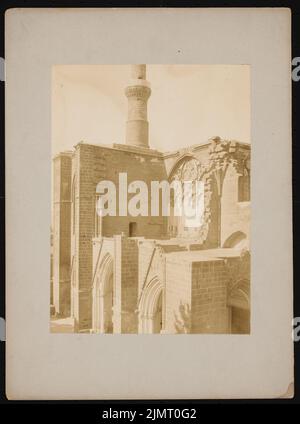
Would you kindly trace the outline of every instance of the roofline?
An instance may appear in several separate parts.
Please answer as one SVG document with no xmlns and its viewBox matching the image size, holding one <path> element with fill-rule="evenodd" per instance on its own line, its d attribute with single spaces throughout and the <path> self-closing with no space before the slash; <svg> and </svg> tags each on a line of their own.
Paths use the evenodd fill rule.
<svg viewBox="0 0 300 424">
<path fill-rule="evenodd" d="M 170 158 L 178 155 L 183 156 L 186 154 L 192 155 L 196 151 L 207 148 L 211 143 L 210 141 L 206 141 L 208 142 L 195 144 L 188 147 L 183 147 L 173 151 L 161 152 L 157 150 L 153 149 L 140 147 L 136 146 L 130 146 L 125 144 L 113 143 L 112 145 L 102 144 L 96 144 L 86 143 L 80 142 L 74 145 L 74 151 L 67 151 L 61 152 L 53 156 L 53 161 L 54 160 L 62 156 L 72 156 L 77 148 L 81 145 L 94 147 L 98 147 L 103 149 L 126 152 L 136 154 L 143 156 L 149 156 L 158 157 L 164 159 Z M 240 146 L 245 148 L 250 149 L 251 145 L 250 143 L 242 142 L 234 140 L 228 140 L 230 141 L 234 141 Z"/>
<path fill-rule="evenodd" d="M 186 154 L 192 154 L 196 151 L 208 147 L 211 143 L 210 141 L 206 141 L 208 142 L 195 144 L 187 148 L 183 147 L 176 150 L 163 153 L 163 158 L 165 159 L 174 156 L 178 155 L 183 156 Z M 233 141 L 237 143 L 239 145 L 248 149 L 250 149 L 251 145 L 250 143 L 242 142 L 234 140 L 227 140 L 229 141 Z"/>
</svg>

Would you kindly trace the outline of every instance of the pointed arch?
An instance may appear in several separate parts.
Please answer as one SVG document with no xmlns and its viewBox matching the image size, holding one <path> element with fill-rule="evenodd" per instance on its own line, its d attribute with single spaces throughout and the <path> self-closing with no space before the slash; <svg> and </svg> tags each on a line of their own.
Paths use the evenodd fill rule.
<svg viewBox="0 0 300 424">
<path fill-rule="evenodd" d="M 159 333 L 162 328 L 162 306 L 163 286 L 156 275 L 147 285 L 143 290 L 139 304 L 139 333 L 146 334 Z"/>
<path fill-rule="evenodd" d="M 223 247 L 226 248 L 242 247 L 246 247 L 247 243 L 247 237 L 245 233 L 241 231 L 236 231 L 229 236 L 223 244 Z"/>
<path fill-rule="evenodd" d="M 245 279 L 241 279 L 236 282 L 231 289 L 228 295 L 228 306 L 234 306 L 243 309 L 250 309 L 250 284 L 249 280 Z"/>
<path fill-rule="evenodd" d="M 190 153 L 187 152 L 180 156 L 173 165 L 169 173 L 168 178 L 169 182 L 172 179 L 175 173 L 183 164 L 184 163 L 194 159 L 198 164 L 198 161 L 194 155 Z"/>
<path fill-rule="evenodd" d="M 93 331 L 100 333 L 109 333 L 113 332 L 113 307 L 114 285 L 113 258 L 108 252 L 102 260 L 97 271 L 97 275 L 94 282 L 93 291 Z"/>
<path fill-rule="evenodd" d="M 189 204 L 191 203 L 194 209 L 196 204 L 195 184 L 193 187 L 194 192 L 191 198 L 188 194 L 184 195 L 184 182 L 200 182 L 201 166 L 197 158 L 189 152 L 186 152 L 177 159 L 170 172 L 168 178 L 169 183 L 171 184 L 179 182 L 181 184 L 181 190 L 171 190 L 170 195 L 170 215 L 168 221 L 168 229 L 170 237 L 193 237 L 197 238 L 202 222 L 202 216 L 198 218 L 191 218 L 183 205 Z M 183 213 L 176 213 L 175 205 L 181 205 L 179 208 Z M 199 209 L 199 204 L 197 204 L 197 208 Z"/>
<path fill-rule="evenodd" d="M 228 294 L 227 306 L 229 307 L 230 319 L 230 332 L 233 334 L 250 334 L 250 284 L 249 280 L 245 279 L 241 279 L 234 285 Z"/>
</svg>

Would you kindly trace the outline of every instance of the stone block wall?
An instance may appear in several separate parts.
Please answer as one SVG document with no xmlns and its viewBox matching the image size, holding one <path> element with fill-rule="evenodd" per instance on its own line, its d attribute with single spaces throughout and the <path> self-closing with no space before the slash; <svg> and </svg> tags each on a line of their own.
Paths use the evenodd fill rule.
<svg viewBox="0 0 300 424">
<path fill-rule="evenodd" d="M 77 225 L 75 226 L 76 250 L 76 262 L 77 266 L 75 292 L 76 306 L 74 310 L 76 310 L 75 319 L 77 330 L 86 330 L 92 327 L 92 293 L 91 289 L 92 279 L 92 239 L 94 235 L 95 217 L 94 201 L 95 197 L 94 184 L 94 162 L 93 147 L 86 145 L 80 144 L 76 146 L 77 162 L 76 177 L 78 194 L 76 201 L 77 205 L 76 210 Z"/>
<path fill-rule="evenodd" d="M 179 261 L 171 257 L 167 257 L 166 262 L 166 274 L 165 297 L 165 325 L 164 332 L 168 334 L 179 333 L 190 333 L 190 323 L 192 302 L 191 281 L 191 264 L 186 261 Z"/>
<path fill-rule="evenodd" d="M 206 260 L 208 261 L 194 262 L 192 265 L 192 296 L 191 333 L 227 333 L 229 330 L 229 310 L 227 306 L 227 283 L 228 278 L 223 260 Z"/>
<path fill-rule="evenodd" d="M 122 248 L 121 262 L 121 333 L 138 333 L 138 317 L 137 313 L 138 291 L 138 277 L 139 273 L 138 266 L 138 240 L 124 237 L 121 237 L 121 250 Z"/>
<path fill-rule="evenodd" d="M 128 238 L 125 236 L 117 235 L 112 238 L 101 238 L 93 239 L 94 274 L 94 282 L 101 278 L 101 264 L 104 258 L 108 255 L 113 259 L 113 332 L 117 334 L 120 333 L 137 333 L 138 319 L 137 311 L 138 293 L 138 239 Z"/>
<path fill-rule="evenodd" d="M 113 181 L 118 189 L 119 173 L 127 173 L 129 183 L 135 180 L 141 180 L 147 183 L 149 193 L 148 202 L 150 207 L 151 182 L 165 180 L 172 167 L 186 153 L 179 151 L 166 156 L 151 150 L 117 145 L 113 147 L 99 146 L 81 143 L 76 146 L 73 155 L 66 153 L 59 155 L 54 161 L 54 198 L 53 215 L 54 219 L 53 252 L 53 299 L 58 313 L 65 315 L 69 313 L 74 317 L 77 331 L 91 329 L 92 323 L 93 238 L 97 235 L 115 239 L 114 259 L 115 263 L 115 332 L 137 332 L 137 315 L 133 313 L 137 307 L 139 291 L 150 259 L 152 247 L 146 244 L 140 244 L 140 253 L 138 246 L 141 238 L 158 240 L 167 237 L 168 217 L 119 216 L 102 218 L 101 234 L 95 234 L 96 222 L 96 186 L 102 180 Z M 186 261 L 176 262 L 174 256 L 166 254 L 166 286 L 164 302 L 166 306 L 165 317 L 165 330 L 171 333 L 183 331 L 202 332 L 223 332 L 227 317 L 227 310 L 223 303 L 225 284 L 218 265 L 205 274 L 200 265 Z M 234 231 L 241 231 L 249 234 L 250 207 L 248 202 L 237 202 L 238 184 L 238 173 L 231 163 L 226 173 L 223 185 L 221 212 L 221 245 Z M 189 149 L 202 166 L 208 162 L 208 144 Z M 135 238 L 128 239 L 130 223 L 136 223 Z M 127 194 L 129 199 L 134 194 Z M 70 301 L 73 305 L 70 312 Z M 192 322 L 198 322 L 197 326 Z"/>
<path fill-rule="evenodd" d="M 233 234 L 237 232 L 243 232 L 248 239 L 250 232 L 250 202 L 238 202 L 238 179 L 240 175 L 232 165 L 229 165 L 223 183 L 221 203 L 221 246 L 223 246 L 227 239 Z"/>
<path fill-rule="evenodd" d="M 118 195 L 119 183 L 119 173 L 127 173 L 127 181 L 128 185 L 133 181 L 140 180 L 146 183 L 148 190 L 148 194 L 149 216 L 117 216 L 115 217 L 107 216 L 103 218 L 103 235 L 109 237 L 123 233 L 129 237 L 129 231 L 130 223 L 136 223 L 136 231 L 134 236 L 142 236 L 148 238 L 160 238 L 167 233 L 167 218 L 161 216 L 155 217 L 150 217 L 151 183 L 152 180 L 160 181 L 166 179 L 164 164 L 160 155 L 144 152 L 138 153 L 134 150 L 117 148 L 113 149 L 97 148 L 100 149 L 97 155 L 102 157 L 106 164 L 106 168 L 105 179 L 100 174 L 96 179 L 96 185 L 102 179 L 113 181 L 117 189 Z M 128 202 L 135 194 L 127 194 Z M 117 212 L 119 208 L 119 199 L 117 195 Z"/>
<path fill-rule="evenodd" d="M 92 327 L 92 287 L 93 251 L 92 240 L 95 235 L 96 213 L 96 185 L 103 180 L 113 181 L 118 189 L 119 173 L 125 171 L 128 175 L 128 184 L 135 180 L 145 181 L 149 186 L 149 201 L 150 199 L 150 182 L 154 179 L 160 180 L 164 178 L 164 167 L 163 162 L 157 154 L 139 153 L 134 150 L 111 148 L 80 143 L 76 147 L 74 155 L 72 175 L 75 186 L 74 193 L 75 205 L 72 204 L 72 263 L 72 308 L 77 330 L 86 330 Z M 137 235 L 141 234 L 147 237 L 159 238 L 166 230 L 166 220 L 160 216 L 155 218 L 147 217 L 115 216 L 117 217 L 105 216 L 102 221 L 102 236 L 112 237 L 123 233 L 128 236 L 130 222 L 137 222 Z M 125 328 L 129 329 L 132 324 L 127 323 Z M 121 268 L 126 269 L 124 263 Z M 135 278 L 138 279 L 138 273 Z M 75 226 L 73 224 L 75 218 Z"/>
</svg>

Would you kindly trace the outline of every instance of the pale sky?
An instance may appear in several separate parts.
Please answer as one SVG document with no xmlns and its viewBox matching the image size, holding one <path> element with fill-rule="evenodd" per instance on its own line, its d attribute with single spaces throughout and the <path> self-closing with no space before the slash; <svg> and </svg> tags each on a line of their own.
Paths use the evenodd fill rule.
<svg viewBox="0 0 300 424">
<path fill-rule="evenodd" d="M 152 93 L 148 103 L 149 139 L 150 147 L 162 151 L 170 151 L 200 143 L 205 143 L 210 137 L 215 136 L 250 143 L 250 67 L 246 65 L 147 65 L 147 79 L 151 85 Z M 52 90 L 52 132 L 53 154 L 72 149 L 74 145 L 81 141 L 91 144 L 125 143 L 125 134 L 127 115 L 127 100 L 123 91 L 130 80 L 130 65 L 58 65 L 53 67 Z"/>
</svg>

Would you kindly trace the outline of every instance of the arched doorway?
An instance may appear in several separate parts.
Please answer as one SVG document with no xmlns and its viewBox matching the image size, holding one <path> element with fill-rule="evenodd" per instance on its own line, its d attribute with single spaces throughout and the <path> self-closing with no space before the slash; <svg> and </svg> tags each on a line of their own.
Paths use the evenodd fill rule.
<svg viewBox="0 0 300 424">
<path fill-rule="evenodd" d="M 230 332 L 233 334 L 250 334 L 250 291 L 249 280 L 244 279 L 237 282 L 233 287 L 230 292 L 228 296 L 228 304 L 230 315 Z"/>
<path fill-rule="evenodd" d="M 93 288 L 93 328 L 94 332 L 101 333 L 113 333 L 113 301 L 114 297 L 113 284 L 114 279 L 113 268 L 113 260 L 110 255 L 106 255 L 102 261 L 98 273 L 98 277 L 95 284 Z"/>
<path fill-rule="evenodd" d="M 141 298 L 139 305 L 139 333 L 144 334 L 159 334 L 163 329 L 163 287 L 157 277 L 154 277 L 143 290 Z"/>
</svg>

